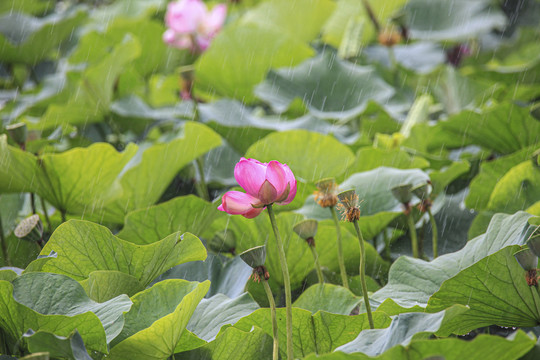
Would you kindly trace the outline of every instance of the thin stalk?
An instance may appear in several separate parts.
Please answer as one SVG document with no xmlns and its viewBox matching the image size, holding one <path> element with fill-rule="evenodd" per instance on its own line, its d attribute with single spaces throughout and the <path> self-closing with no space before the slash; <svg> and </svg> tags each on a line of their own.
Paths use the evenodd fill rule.
<svg viewBox="0 0 540 360">
<path fill-rule="evenodd" d="M 288 267 L 284 249 L 277 225 L 272 205 L 268 205 L 267 208 L 270 220 L 276 240 L 279 256 L 280 265 L 282 270 L 285 290 L 286 313 L 287 355 L 287 360 L 293 360 L 294 358 L 293 352 L 292 325 L 292 300 L 290 282 Z"/>
<path fill-rule="evenodd" d="M 391 254 L 390 243 L 391 239 L 388 235 L 387 229 L 384 229 L 383 232 L 383 238 L 385 245 L 384 254 L 385 252 L 385 256 L 389 261 L 391 258 Z"/>
<path fill-rule="evenodd" d="M 52 234 L 52 227 L 48 214 L 44 199 L 41 197 L 40 196 L 40 200 L 43 213 L 48 227 L 48 230 L 49 234 Z"/>
<path fill-rule="evenodd" d="M 438 256 L 438 230 L 436 222 L 430 208 L 427 211 L 428 213 L 431 226 L 432 230 L 432 240 L 433 258 L 437 258 Z"/>
<path fill-rule="evenodd" d="M 322 284 L 324 283 L 324 279 L 320 263 L 318 258 L 318 254 L 314 246 L 310 246 L 314 259 L 315 266 L 318 278 L 320 284 Z"/>
<path fill-rule="evenodd" d="M 337 241 L 338 261 L 339 265 L 342 284 L 345 288 L 349 289 L 349 284 L 346 271 L 343 254 L 342 245 L 342 240 L 341 231 L 337 214 L 334 207 L 330 207 L 330 209 L 336 228 Z"/>
<path fill-rule="evenodd" d="M 60 210 L 62 223 L 66 222 L 66 211 L 62 210 Z"/>
<path fill-rule="evenodd" d="M 32 191 L 30 194 L 30 198 L 32 214 L 36 214 L 36 210 L 35 195 Z"/>
<path fill-rule="evenodd" d="M 357 220 L 355 220 L 354 223 L 360 245 L 360 277 L 362 288 L 363 295 L 369 322 L 371 329 L 374 329 L 374 324 L 372 316 L 367 287 L 365 276 L 365 251 L 364 240 Z"/>
<path fill-rule="evenodd" d="M 418 243 L 417 235 L 414 221 L 412 213 L 409 213 L 407 216 L 409 231 L 411 239 L 412 250 L 414 259 L 415 258 L 419 258 Z"/>
<path fill-rule="evenodd" d="M 209 191 L 205 180 L 204 171 L 204 162 L 202 156 L 196 159 L 195 161 L 197 172 L 198 172 L 199 180 L 197 184 L 197 190 L 200 196 L 205 200 L 210 201 Z M 194 107 L 194 122 L 200 122 L 200 117 L 198 105 L 198 101 L 192 96 L 192 100 Z"/>
<path fill-rule="evenodd" d="M 0 218 L 0 240 L 2 248 L 2 251 L 7 265 L 10 266 L 12 265 L 11 260 L 8 253 L 7 244 L 6 239 L 4 235 L 4 231 L 1 217 Z"/>
<path fill-rule="evenodd" d="M 273 360 L 278 360 L 279 356 L 278 331 L 276 311 L 276 307 L 273 295 L 270 287 L 267 281 L 263 277 L 262 282 L 270 305 L 271 313 L 272 324 L 273 342 Z"/>
</svg>

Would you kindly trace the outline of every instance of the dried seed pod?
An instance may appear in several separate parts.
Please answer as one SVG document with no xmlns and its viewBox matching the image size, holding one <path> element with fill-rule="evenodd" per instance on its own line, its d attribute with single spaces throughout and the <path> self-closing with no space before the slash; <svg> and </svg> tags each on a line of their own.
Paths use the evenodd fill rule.
<svg viewBox="0 0 540 360">
<path fill-rule="evenodd" d="M 33 242 L 38 242 L 42 240 L 43 234 L 43 225 L 39 215 L 35 214 L 20 222 L 14 231 L 15 236 L 20 239 Z"/>
</svg>

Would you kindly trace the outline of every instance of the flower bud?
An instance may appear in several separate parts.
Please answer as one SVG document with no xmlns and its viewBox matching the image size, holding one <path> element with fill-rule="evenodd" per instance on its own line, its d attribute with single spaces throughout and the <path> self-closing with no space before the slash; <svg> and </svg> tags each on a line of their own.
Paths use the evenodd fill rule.
<svg viewBox="0 0 540 360">
<path fill-rule="evenodd" d="M 393 195 L 397 200 L 403 204 L 409 204 L 412 198 L 412 185 L 410 184 L 405 184 L 403 185 L 399 185 L 391 189 Z"/>
<path fill-rule="evenodd" d="M 9 135 L 13 140 L 17 144 L 22 147 L 26 144 L 27 138 L 27 125 L 24 123 L 20 122 L 20 123 L 11 124 L 6 126 L 6 130 Z"/>
<path fill-rule="evenodd" d="M 15 236 L 20 239 L 33 242 L 41 242 L 43 235 L 43 226 L 39 215 L 35 214 L 20 222 L 14 231 Z"/>
<path fill-rule="evenodd" d="M 242 260 L 251 267 L 255 269 L 255 268 L 263 266 L 265 262 L 266 256 L 266 249 L 265 245 L 257 246 L 258 247 L 251 248 L 243 252 L 239 255 Z"/>
<path fill-rule="evenodd" d="M 532 251 L 527 248 L 519 251 L 514 254 L 514 256 L 522 268 L 527 271 L 534 269 L 536 269 L 538 265 L 538 258 Z"/>
<path fill-rule="evenodd" d="M 309 219 L 308 220 L 304 220 L 294 225 L 293 230 L 296 234 L 298 234 L 300 238 L 307 241 L 310 246 L 315 246 L 314 238 L 317 232 L 318 224 L 317 220 Z"/>
<path fill-rule="evenodd" d="M 217 253 L 230 253 L 234 254 L 236 246 L 236 240 L 235 236 L 233 232 L 228 230 L 223 231 L 216 234 L 208 241 L 208 245 L 209 249 Z"/>
</svg>

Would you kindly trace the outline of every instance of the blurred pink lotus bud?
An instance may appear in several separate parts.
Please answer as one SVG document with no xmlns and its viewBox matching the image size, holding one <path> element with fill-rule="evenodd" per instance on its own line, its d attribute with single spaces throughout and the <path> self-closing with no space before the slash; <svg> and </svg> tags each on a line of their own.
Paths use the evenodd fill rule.
<svg viewBox="0 0 540 360">
<path fill-rule="evenodd" d="M 176 2 L 172 2 L 168 4 L 167 12 L 165 18 L 165 22 L 168 28 L 163 35 L 163 41 L 174 47 L 181 49 L 189 49 L 194 53 L 199 53 L 207 49 L 211 41 L 221 29 L 226 19 L 227 7 L 223 4 L 217 5 L 209 12 L 205 3 L 200 0 L 181 0 Z"/>
<path fill-rule="evenodd" d="M 239 184 L 246 192 L 230 191 L 224 194 L 222 198 L 222 203 L 217 209 L 233 215 L 242 215 L 247 218 L 253 218 L 259 215 L 263 211 L 265 206 L 275 203 L 279 205 L 285 205 L 290 203 L 294 199 L 297 189 L 297 182 L 291 170 L 286 164 L 282 164 L 277 161 L 271 161 L 268 163 L 262 163 L 257 160 L 241 158 L 241 160 L 236 164 L 234 172 L 235 178 Z"/>
</svg>

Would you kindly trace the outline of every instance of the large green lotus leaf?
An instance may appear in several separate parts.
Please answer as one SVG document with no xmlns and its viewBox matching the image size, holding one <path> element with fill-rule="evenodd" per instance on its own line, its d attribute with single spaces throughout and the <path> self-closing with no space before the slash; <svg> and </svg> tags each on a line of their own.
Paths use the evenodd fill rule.
<svg viewBox="0 0 540 360">
<path fill-rule="evenodd" d="M 362 30 L 361 39 L 363 44 L 367 43 L 376 33 L 375 29 L 363 5 L 355 0 L 339 0 L 335 10 L 328 19 L 323 29 L 323 40 L 334 47 L 338 48 L 346 36 L 347 29 L 351 22 L 357 21 L 362 24 Z M 370 1 L 369 4 L 378 20 L 384 24 L 388 21 L 389 17 L 395 12 L 400 9 L 401 6 L 406 3 L 406 0 L 391 0 L 382 2 L 374 1 Z"/>
<path fill-rule="evenodd" d="M 0 14 L 7 12 L 17 12 L 31 14 L 41 14 L 52 8 L 55 5 L 46 0 L 5 0 L 0 5 Z"/>
<path fill-rule="evenodd" d="M 37 18 L 18 12 L 13 12 L 5 13 L 0 19 L 0 47 L 2 50 L 0 54 L 0 61 L 7 63 L 23 63 L 29 65 L 34 65 L 51 54 L 64 40 L 70 36 L 86 17 L 86 12 L 81 7 L 75 7 L 74 9 L 60 13 L 55 13 L 42 18 Z"/>
<path fill-rule="evenodd" d="M 486 357 L 486 353 L 491 357 L 502 360 L 515 360 L 520 359 L 534 346 L 535 340 L 520 329 L 515 334 L 507 338 L 499 336 L 480 334 L 471 341 L 467 341 L 457 338 L 448 338 L 428 340 L 413 340 L 408 346 L 398 345 L 375 357 L 368 356 L 361 353 L 356 353 L 348 354 L 340 352 L 336 352 L 318 357 L 311 355 L 303 359 L 306 360 L 365 360 L 369 359 L 388 360 L 403 359 L 414 360 L 437 359 L 444 357 L 445 360 L 480 359 Z"/>
<path fill-rule="evenodd" d="M 511 168 L 496 184 L 490 197 L 487 209 L 491 211 L 510 213 L 527 208 L 532 205 L 540 199 L 540 167 L 534 164 L 530 159 Z"/>
<path fill-rule="evenodd" d="M 111 346 L 110 359 L 156 359 L 163 360 L 174 354 L 177 346 L 181 346 L 180 341 L 190 319 L 197 306 L 208 290 L 210 285 L 208 281 L 197 283 L 180 280 L 167 280 L 156 284 L 152 287 L 134 296 L 132 310 L 125 315 L 125 325 L 122 332 Z"/>
<path fill-rule="evenodd" d="M 175 232 L 189 232 L 198 236 L 202 235 L 216 218 L 224 214 L 217 211 L 215 205 L 193 195 L 189 195 L 175 198 L 167 202 L 144 209 L 137 210 L 128 214 L 125 219 L 124 228 L 116 236 L 130 241 L 137 244 L 149 244 L 157 241 Z"/>
<path fill-rule="evenodd" d="M 522 211 L 513 215 L 501 214 L 495 215 L 492 219 L 486 233 L 468 242 L 463 249 L 453 253 L 443 255 L 430 262 L 403 256 L 394 262 L 390 270 L 387 285 L 372 295 L 375 300 L 381 302 L 389 298 L 394 300 L 398 305 L 406 307 L 420 306 L 425 307 L 430 296 L 437 292 L 444 281 L 452 277 L 464 269 L 476 263 L 485 257 L 492 254 L 509 245 L 523 245 L 527 240 L 528 219 L 533 216 Z"/>
<path fill-rule="evenodd" d="M 313 50 L 305 43 L 276 28 L 270 29 L 251 24 L 233 24 L 228 26 L 214 38 L 210 47 L 196 62 L 196 82 L 197 90 L 202 90 L 209 93 L 238 99 L 248 103 L 254 101 L 253 87 L 264 79 L 267 72 L 270 68 L 294 65 L 314 54 Z"/>
<path fill-rule="evenodd" d="M 535 147 L 529 147 L 509 155 L 504 156 L 488 162 L 483 162 L 480 166 L 480 171 L 476 177 L 471 181 L 469 193 L 465 201 L 466 207 L 476 210 L 483 210 L 487 208 L 492 192 L 499 182 L 507 172 L 515 166 L 527 160 L 534 151 Z M 509 199 L 513 198 L 514 194 Z"/>
<path fill-rule="evenodd" d="M 200 338 L 208 342 L 213 341 L 216 337 L 223 325 L 234 325 L 240 319 L 256 311 L 259 307 L 255 301 L 251 297 L 248 293 L 245 293 L 238 297 L 231 299 L 222 294 L 217 294 L 207 299 L 203 299 L 198 305 L 189 322 L 186 328 Z"/>
<path fill-rule="evenodd" d="M 73 331 L 69 336 L 65 337 L 56 335 L 50 332 L 42 331 L 30 331 L 23 335 L 31 353 L 44 352 L 48 352 L 51 357 L 73 360 L 93 360 L 88 354 L 81 336 L 77 330 Z"/>
<path fill-rule="evenodd" d="M 431 194 L 437 195 L 443 193 L 448 185 L 465 174 L 470 170 L 471 166 L 469 162 L 465 161 L 456 161 L 451 163 L 448 167 L 443 168 L 442 170 L 438 170 L 430 172 L 429 174 L 432 184 L 433 189 Z"/>
<path fill-rule="evenodd" d="M 490 32 L 493 28 L 501 28 L 505 26 L 507 21 L 505 15 L 497 8 L 490 6 L 490 1 L 486 0 L 477 0 L 473 1 L 461 0 L 452 1 L 438 0 L 434 1 L 426 0 L 410 0 L 404 8 L 407 20 L 406 22 L 412 38 L 437 41 L 446 40 L 452 40 L 456 41 L 465 40 Z"/>
<path fill-rule="evenodd" d="M 307 310 L 314 314 L 319 311 L 323 311 L 336 314 L 349 315 L 354 308 L 362 300 L 349 290 L 343 287 L 331 284 L 314 284 L 303 292 L 298 299 L 294 302 L 293 306 Z"/>
<path fill-rule="evenodd" d="M 82 73 L 75 89 L 73 89 L 72 95 L 65 104 L 52 103 L 36 124 L 32 124 L 32 127 L 41 130 L 68 124 L 73 125 L 85 125 L 89 123 L 102 121 L 104 115 L 109 111 L 109 107 L 113 99 L 113 93 L 115 84 L 119 75 L 124 71 L 126 66 L 129 64 L 141 54 L 141 48 L 137 39 L 127 35 L 124 40 L 116 44 L 113 50 L 103 57 L 100 62 L 90 66 Z"/>
<path fill-rule="evenodd" d="M 354 160 L 354 156 L 352 152 L 349 148 L 330 136 L 304 130 L 290 130 L 292 131 L 276 132 L 271 134 L 253 144 L 247 151 L 245 157 L 252 158 L 265 162 L 273 160 L 277 160 L 288 165 L 296 176 L 306 181 L 312 182 L 327 177 L 333 177 L 338 176 L 343 173 L 346 169 Z"/>
<path fill-rule="evenodd" d="M 151 107 L 139 97 L 133 93 L 112 103 L 110 108 L 113 113 L 123 119 L 131 123 L 138 120 L 143 120 L 146 127 L 151 122 L 162 120 L 168 120 L 172 121 L 180 119 L 193 119 L 193 107 L 191 103 L 186 101 L 181 102 L 173 106 L 154 108 Z M 178 101 L 176 97 L 174 101 Z"/>
<path fill-rule="evenodd" d="M 95 302 L 89 298 L 80 284 L 68 276 L 57 274 L 36 272 L 22 275 L 13 280 L 13 298 L 21 304 L 43 315 L 57 315 L 74 316 L 90 312 L 96 315 L 102 323 L 107 339 L 107 343 L 116 337 L 121 331 L 123 324 L 123 313 L 129 311 L 132 304 L 127 295 L 121 295 L 102 303 Z"/>
<path fill-rule="evenodd" d="M 226 257 L 222 255 L 216 255 L 209 252 L 205 261 L 194 261 L 176 266 L 159 276 L 154 282 L 161 281 L 167 279 L 185 279 L 191 281 L 195 281 L 202 282 L 210 279 L 211 285 L 206 297 L 209 298 L 217 294 L 223 294 L 231 298 L 235 298 L 239 296 L 243 293 L 248 279 L 252 273 L 252 269 L 238 256 L 232 259 Z"/>
<path fill-rule="evenodd" d="M 51 296 L 58 295 L 60 299 L 65 296 L 71 295 L 70 300 L 76 303 L 88 303 L 89 299 L 84 292 L 78 292 L 79 296 L 74 296 L 74 292 L 68 295 L 65 291 L 80 285 L 68 278 L 63 292 L 59 293 L 53 288 L 46 293 L 34 295 L 45 299 L 50 298 L 40 308 L 47 314 L 43 314 L 23 305 L 15 300 L 13 294 L 15 285 L 6 281 L 0 281 L 0 317 L 2 321 L 5 335 L 13 345 L 28 329 L 36 329 L 52 332 L 60 336 L 69 336 L 75 328 L 79 331 L 88 349 L 107 352 L 107 335 L 98 316 L 85 307 L 75 309 L 69 314 L 69 308 L 63 309 L 63 313 L 51 314 L 44 306 L 56 307 L 55 301 L 51 301 Z M 55 279 L 51 274 L 40 275 L 45 286 Z M 128 298 L 125 304 L 128 308 L 117 313 L 117 318 L 123 314 L 121 313 L 129 308 L 130 303 Z M 24 289 L 18 289 L 19 292 L 29 291 Z"/>
<path fill-rule="evenodd" d="M 444 136 L 440 136 L 438 140 L 444 142 L 446 137 L 462 139 L 464 143 L 473 143 L 502 154 L 508 154 L 513 153 L 529 146 L 537 146 L 540 142 L 540 122 L 530 115 L 529 109 L 510 104 L 502 104 L 491 108 L 480 113 L 478 112 L 466 110 L 452 116 L 448 120 L 438 123 L 442 128 Z"/>
<path fill-rule="evenodd" d="M 445 327 L 447 323 L 460 314 L 467 311 L 466 307 L 458 305 L 452 308 L 432 314 L 422 313 L 408 313 L 400 314 L 393 318 L 392 322 L 389 327 L 382 329 L 367 329 L 363 331 L 353 340 L 337 348 L 336 351 L 341 351 L 345 353 L 354 353 L 361 352 L 370 356 L 376 356 L 397 345 L 407 346 L 414 339 L 425 339 Z"/>
<path fill-rule="evenodd" d="M 438 291 L 430 297 L 426 311 L 431 312 L 436 312 L 456 304 L 466 305 L 470 310 L 455 319 L 455 327 L 453 331 L 459 333 L 465 333 L 471 329 L 492 325 L 522 327 L 533 327 L 540 324 L 540 297 L 536 287 L 528 285 L 525 277 L 526 273 L 513 256 L 520 248 L 519 246 L 510 246 L 484 258 L 443 283 Z"/>
<path fill-rule="evenodd" d="M 320 311 L 313 315 L 308 310 L 293 308 L 293 346 L 295 358 L 302 357 L 312 353 L 322 354 L 330 352 L 356 338 L 358 334 L 370 328 L 366 314 L 351 316 L 335 314 Z M 272 334 L 271 316 L 269 308 L 264 308 L 256 311 L 238 321 L 234 327 L 248 332 L 253 326 L 261 328 L 268 334 Z M 286 358 L 286 320 L 284 308 L 277 308 L 278 333 L 281 357 Z M 387 315 L 379 312 L 373 312 L 373 319 L 376 328 L 383 328 L 388 326 L 391 321 Z"/>
<path fill-rule="evenodd" d="M 249 146 L 274 131 L 284 131 L 296 129 L 304 129 L 325 134 L 332 133 L 343 138 L 345 134 L 345 129 L 337 127 L 321 119 L 308 115 L 303 116 L 293 120 L 289 120 L 281 116 L 272 116 L 264 117 L 256 113 L 248 108 L 243 104 L 237 101 L 224 99 L 210 104 L 201 104 L 199 108 L 202 120 L 226 139 L 234 149 L 241 153 L 245 153 Z"/>
<path fill-rule="evenodd" d="M 8 145 L 7 139 L 7 135 L 3 134 L 0 137 L 0 192 L 24 192 L 33 190 L 33 184 L 37 171 L 37 160 L 33 155 L 18 148 Z"/>
<path fill-rule="evenodd" d="M 287 68 L 270 71 L 265 81 L 256 87 L 255 94 L 264 101 L 269 103 L 275 111 L 282 112 L 286 110 L 295 98 L 301 99 L 313 115 L 323 118 L 346 119 L 359 115 L 365 110 L 369 100 L 383 103 L 389 100 L 394 94 L 394 89 L 381 79 L 375 72 L 374 68 L 358 66 L 339 59 L 330 50 L 306 61 L 294 68 Z"/>
<path fill-rule="evenodd" d="M 144 289 L 141 285 L 138 279 L 131 275 L 122 272 L 111 270 L 97 270 L 89 273 L 88 278 L 80 282 L 88 295 L 93 300 L 99 302 L 104 302 L 122 294 L 126 294 L 131 296 Z"/>
<path fill-rule="evenodd" d="M 192 351 L 183 353 L 176 357 L 186 360 L 227 360 L 231 359 L 240 360 L 250 360 L 254 359 L 269 360 L 272 358 L 272 347 L 273 341 L 271 337 L 258 327 L 244 331 L 238 329 L 233 327 L 229 327 L 224 330 L 215 340 L 200 348 Z"/>
<path fill-rule="evenodd" d="M 50 258 L 43 266 L 42 271 L 46 271 L 68 275 L 77 280 L 85 280 L 93 271 L 102 270 L 110 270 L 122 272 L 130 275 L 137 279 L 142 287 L 146 287 L 157 276 L 176 265 L 191 261 L 202 260 L 206 259 L 206 250 L 198 238 L 189 233 L 182 234 L 176 233 L 168 236 L 162 240 L 148 245 L 137 245 L 114 236 L 108 228 L 88 221 L 70 220 L 57 228 L 43 249 L 41 254 L 45 255 L 53 251 L 58 254 L 56 258 Z"/>
<path fill-rule="evenodd" d="M 82 36 L 75 51 L 70 55 L 69 59 L 71 63 L 96 63 L 110 54 L 110 48 L 121 42 L 127 33 L 137 38 L 144 56 L 134 60 L 133 65 L 137 72 L 144 76 L 162 69 L 165 64 L 168 60 L 167 50 L 167 46 L 164 42 L 155 40 L 161 38 L 165 30 L 163 23 L 153 20 L 145 18 L 138 18 L 132 19 L 123 17 L 115 19 L 110 24 L 105 32 L 89 32 Z"/>
<path fill-rule="evenodd" d="M 315 39 L 319 35 L 321 27 L 327 19 L 328 15 L 332 13 L 335 6 L 334 2 L 327 0 L 300 0 L 292 2 L 287 0 L 275 0 L 273 1 L 265 1 L 243 15 L 240 21 L 241 24 L 253 24 L 263 28 L 274 29 L 278 29 L 284 32 L 289 36 L 299 40 L 308 42 Z"/>
<path fill-rule="evenodd" d="M 372 170 L 382 166 L 400 169 L 423 169 L 428 167 L 430 163 L 425 159 L 421 157 L 409 155 L 406 151 L 398 149 L 385 149 L 370 147 L 364 147 L 357 150 L 355 162 L 347 169 L 347 175 Z"/>
<path fill-rule="evenodd" d="M 157 144 L 145 149 L 140 149 L 123 170 L 121 176 L 117 179 L 117 183 L 123 190 L 121 197 L 103 207 L 105 219 L 119 223 L 123 223 L 125 215 L 134 210 L 144 208 L 154 204 L 159 198 L 176 175 L 181 169 L 195 159 L 221 144 L 220 136 L 203 124 L 188 121 L 184 126 L 181 135 L 168 143 Z"/>
</svg>

